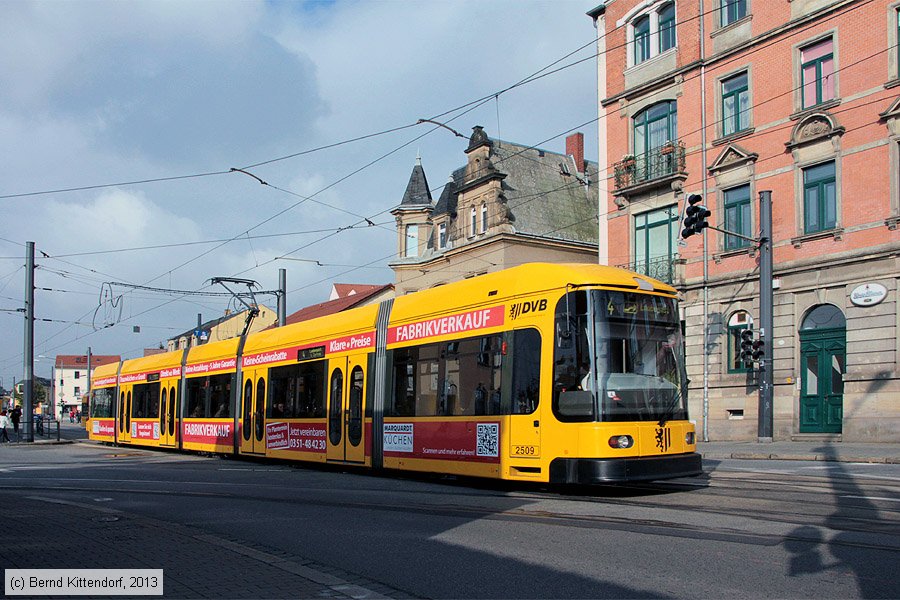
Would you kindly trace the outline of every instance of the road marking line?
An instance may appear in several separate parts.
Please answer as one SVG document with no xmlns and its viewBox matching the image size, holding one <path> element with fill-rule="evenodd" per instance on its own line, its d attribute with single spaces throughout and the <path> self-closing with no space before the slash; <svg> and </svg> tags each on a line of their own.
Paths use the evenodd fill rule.
<svg viewBox="0 0 900 600">
<path fill-rule="evenodd" d="M 74 506 L 91 510 L 104 513 L 122 514 L 123 511 L 105 507 L 101 507 L 91 504 L 69 501 L 60 499 L 37 496 L 28 496 L 27 499 L 39 501 L 56 504 Z"/>
<path fill-rule="evenodd" d="M 876 500 L 894 502 L 900 502 L 900 498 L 873 497 L 862 496 L 850 495 L 845 495 L 841 498 L 861 499 L 868 500 Z"/>
</svg>

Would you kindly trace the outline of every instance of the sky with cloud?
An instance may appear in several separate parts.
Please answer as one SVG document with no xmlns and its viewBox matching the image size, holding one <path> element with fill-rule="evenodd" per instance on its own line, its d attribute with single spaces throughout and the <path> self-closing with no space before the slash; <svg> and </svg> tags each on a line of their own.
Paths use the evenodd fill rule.
<svg viewBox="0 0 900 600">
<path fill-rule="evenodd" d="M 400 200 L 419 155 L 435 198 L 452 170 L 464 164 L 467 141 L 417 119 L 434 118 L 467 135 L 480 124 L 490 136 L 562 152 L 567 133 L 577 128 L 586 135 L 586 158 L 597 159 L 595 29 L 587 13 L 598 0 L 250 2 L 102 2 L 28 2 L 11 0 L 0 9 L 0 140 L 0 200 L 3 214 L 0 247 L 0 381 L 7 388 L 22 375 L 23 306 L 25 242 L 34 241 L 37 251 L 35 323 L 35 373 L 48 378 L 56 354 L 117 354 L 131 358 L 204 320 L 221 316 L 230 305 L 226 297 L 173 295 L 128 286 L 194 291 L 224 291 L 208 285 L 212 276 L 256 279 L 264 291 L 277 288 L 278 269 L 287 269 L 288 313 L 326 299 L 333 282 L 391 283 L 394 275 L 386 265 L 396 250 L 396 231 L 390 211 Z M 512 85 L 539 72 L 547 75 L 504 92 Z M 275 309 L 275 297 L 259 296 L 258 301 Z"/>
</svg>

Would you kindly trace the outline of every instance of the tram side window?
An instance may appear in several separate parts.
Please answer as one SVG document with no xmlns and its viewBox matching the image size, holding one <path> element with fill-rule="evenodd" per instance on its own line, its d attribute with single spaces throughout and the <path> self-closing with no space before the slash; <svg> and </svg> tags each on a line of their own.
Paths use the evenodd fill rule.
<svg viewBox="0 0 900 600">
<path fill-rule="evenodd" d="M 114 401 L 111 388 L 100 388 L 92 391 L 91 402 L 91 409 L 90 414 L 91 418 L 107 418 L 113 416 L 113 405 Z"/>
<path fill-rule="evenodd" d="M 273 368 L 269 372 L 270 397 L 267 412 L 268 418 L 321 418 L 325 416 L 325 393 L 326 361 L 320 360 Z"/>
<path fill-rule="evenodd" d="M 187 416 L 191 418 L 227 418 L 231 416 L 233 374 L 220 374 L 218 375 L 204 376 L 187 379 Z"/>
<path fill-rule="evenodd" d="M 208 385 L 209 397 L 208 409 L 210 412 L 209 416 L 215 418 L 226 418 L 231 417 L 231 406 L 232 374 L 219 374 L 210 376 Z"/>
<path fill-rule="evenodd" d="M 446 411 L 440 414 L 457 415 L 477 415 L 498 414 L 500 410 L 502 354 L 502 337 L 498 335 L 468 339 L 447 343 L 444 358 L 445 378 L 445 391 L 457 391 L 452 396 L 449 392 L 441 398 Z"/>
<path fill-rule="evenodd" d="M 532 412 L 537 408 L 540 364 L 540 333 L 530 328 L 513 334 L 482 336 L 400 349 L 393 352 L 393 395 L 386 416 L 477 416 Z M 517 342 L 512 345 L 512 358 L 522 363 L 514 372 L 510 371 L 514 363 L 506 358 L 507 342 Z M 503 381 L 511 381 L 507 389 L 503 389 Z"/>
<path fill-rule="evenodd" d="M 393 354 L 394 376 L 394 390 L 391 403 L 386 412 L 387 416 L 415 416 L 416 380 L 415 372 L 418 349 L 414 347 L 397 349 Z"/>
<path fill-rule="evenodd" d="M 139 384 L 134 386 L 131 413 L 132 418 L 157 418 L 159 414 L 160 382 L 146 384 Z"/>
</svg>

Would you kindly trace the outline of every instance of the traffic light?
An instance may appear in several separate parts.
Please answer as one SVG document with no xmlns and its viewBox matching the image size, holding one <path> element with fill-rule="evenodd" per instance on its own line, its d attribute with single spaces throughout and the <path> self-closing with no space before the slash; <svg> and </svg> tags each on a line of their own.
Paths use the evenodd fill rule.
<svg viewBox="0 0 900 600">
<path fill-rule="evenodd" d="M 765 345 L 763 340 L 759 339 L 753 341 L 752 346 L 753 350 L 752 355 L 752 359 L 755 361 L 759 361 L 764 358 L 765 354 Z"/>
<path fill-rule="evenodd" d="M 697 194 L 691 194 L 687 199 L 688 205 L 685 210 L 685 217 L 681 234 L 682 240 L 696 234 L 700 234 L 704 228 L 708 227 L 707 218 L 712 215 L 708 208 L 701 204 L 703 198 Z"/>
<path fill-rule="evenodd" d="M 741 339 L 740 346 L 740 357 L 742 362 L 746 365 L 752 365 L 753 359 L 754 340 L 753 339 L 754 333 L 752 329 L 746 328 L 741 331 L 740 338 Z"/>
</svg>

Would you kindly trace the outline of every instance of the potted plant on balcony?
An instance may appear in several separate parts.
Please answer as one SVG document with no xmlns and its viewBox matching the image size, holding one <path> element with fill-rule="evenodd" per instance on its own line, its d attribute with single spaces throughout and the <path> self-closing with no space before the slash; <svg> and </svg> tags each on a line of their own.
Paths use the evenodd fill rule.
<svg viewBox="0 0 900 600">
<path fill-rule="evenodd" d="M 675 144 L 671 141 L 666 141 L 660 148 L 660 154 L 665 155 L 671 154 L 675 149 Z"/>
<path fill-rule="evenodd" d="M 621 164 L 623 168 L 627 169 L 631 169 L 635 166 L 636 160 L 634 154 L 625 154 L 622 158 Z"/>
</svg>

